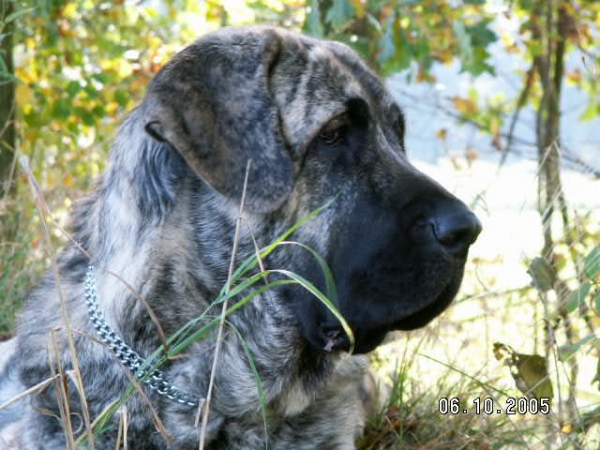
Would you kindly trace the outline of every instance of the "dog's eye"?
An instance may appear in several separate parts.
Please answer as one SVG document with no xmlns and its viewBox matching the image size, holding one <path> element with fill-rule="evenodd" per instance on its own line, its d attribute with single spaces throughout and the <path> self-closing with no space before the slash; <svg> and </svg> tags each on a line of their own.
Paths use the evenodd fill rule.
<svg viewBox="0 0 600 450">
<path fill-rule="evenodd" d="M 347 121 L 344 117 L 340 117 L 332 120 L 321 130 L 318 136 L 321 141 L 326 145 L 330 147 L 335 147 L 341 145 L 345 140 L 347 129 Z"/>
</svg>

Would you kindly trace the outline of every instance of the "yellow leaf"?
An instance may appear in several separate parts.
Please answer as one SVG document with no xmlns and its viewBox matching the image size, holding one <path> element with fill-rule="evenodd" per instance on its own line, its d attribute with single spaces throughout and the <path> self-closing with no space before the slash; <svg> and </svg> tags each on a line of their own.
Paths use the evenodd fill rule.
<svg viewBox="0 0 600 450">
<path fill-rule="evenodd" d="M 561 432 L 565 434 L 571 434 L 573 431 L 573 425 L 569 423 L 565 423 L 561 428 Z"/>
<path fill-rule="evenodd" d="M 78 2 L 72 2 L 74 3 L 69 3 L 62 9 L 62 13 L 64 17 L 71 18 L 76 18 L 78 14 L 77 15 L 78 7 Z"/>
<path fill-rule="evenodd" d="M 118 103 L 114 101 L 110 101 L 112 102 L 108 102 L 106 106 L 106 110 L 107 114 L 111 115 L 118 111 L 120 107 L 119 103 Z"/>
<path fill-rule="evenodd" d="M 64 176 L 63 181 L 63 186 L 66 187 L 72 187 L 73 185 L 73 176 L 69 173 L 68 173 Z"/>
<path fill-rule="evenodd" d="M 514 350 L 508 345 L 498 342 L 497 342 L 493 344 L 493 353 L 496 359 L 499 361 L 503 360 L 510 357 L 514 354 Z"/>
<path fill-rule="evenodd" d="M 578 69 L 574 69 L 576 70 L 567 73 L 567 80 L 574 84 L 578 84 L 581 83 L 582 79 L 582 75 L 580 70 Z"/>
<path fill-rule="evenodd" d="M 436 138 L 445 141 L 447 137 L 447 129 L 443 128 L 436 133 Z"/>
<path fill-rule="evenodd" d="M 419 82 L 423 82 L 434 83 L 436 80 L 435 76 L 431 74 L 431 73 L 424 69 L 424 67 L 420 66 L 419 69 L 417 76 L 417 81 Z"/>
<path fill-rule="evenodd" d="M 476 103 L 472 99 L 459 97 L 452 97 L 451 99 L 453 102 L 456 110 L 463 115 L 471 115 L 476 113 L 478 109 Z"/>
<path fill-rule="evenodd" d="M 499 134 L 501 130 L 501 125 L 500 120 L 496 117 L 492 117 L 491 120 L 490 126 L 490 130 L 491 134 L 495 136 Z"/>
<path fill-rule="evenodd" d="M 468 147 L 465 152 L 465 157 L 469 164 L 478 159 L 479 159 L 479 155 L 477 151 L 474 149 L 470 147 Z"/>
<path fill-rule="evenodd" d="M 21 77 L 17 75 L 24 83 L 17 86 L 16 93 L 16 101 L 18 105 L 22 105 L 21 107 L 23 110 L 24 114 L 28 114 L 32 112 L 33 108 L 32 104 L 33 92 L 30 87 L 25 85 L 26 81 Z"/>
</svg>

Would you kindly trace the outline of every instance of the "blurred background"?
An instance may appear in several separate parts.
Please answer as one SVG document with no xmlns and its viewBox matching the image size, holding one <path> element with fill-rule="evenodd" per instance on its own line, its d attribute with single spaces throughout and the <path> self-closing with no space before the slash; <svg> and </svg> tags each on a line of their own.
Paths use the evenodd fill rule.
<svg viewBox="0 0 600 450">
<path fill-rule="evenodd" d="M 174 53 L 200 35 L 223 26 L 257 23 L 278 25 L 319 37 L 343 41 L 357 50 L 382 77 L 405 110 L 408 124 L 407 148 L 413 162 L 471 205 L 484 224 L 484 231 L 472 250 L 461 293 L 449 311 L 423 330 L 395 335 L 371 356 L 382 396 L 358 449 L 600 449 L 600 60 L 600 2 L 593 0 L 323 0 L 234 0 L 226 1 L 172 0 L 29 0 L 0 0 L 0 334 L 7 338 L 14 331 L 15 313 L 42 272 L 49 267 L 66 239 L 60 228 L 68 226 L 68 210 L 102 172 L 117 126 L 141 98 L 151 77 Z M 43 239 L 41 213 L 50 218 L 52 241 Z"/>
</svg>

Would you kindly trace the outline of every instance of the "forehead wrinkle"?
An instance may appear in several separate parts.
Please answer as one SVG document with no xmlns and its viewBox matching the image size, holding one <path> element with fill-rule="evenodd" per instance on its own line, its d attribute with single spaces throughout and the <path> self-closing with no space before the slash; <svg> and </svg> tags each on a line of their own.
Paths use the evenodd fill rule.
<svg viewBox="0 0 600 450">
<path fill-rule="evenodd" d="M 347 109 L 347 100 L 357 97 L 365 98 L 361 84 L 354 73 L 350 72 L 339 60 L 338 56 L 327 47 L 322 45 L 306 45 L 302 47 L 305 56 L 302 73 L 295 77 L 288 77 L 284 79 L 284 83 L 297 83 L 295 87 L 295 94 L 292 100 L 279 105 L 283 113 L 281 118 L 286 139 L 295 151 L 301 152 L 312 140 L 322 126 L 334 117 L 344 113 Z"/>
<path fill-rule="evenodd" d="M 353 67 L 348 66 L 340 55 L 327 46 L 319 46 L 316 52 L 316 58 L 322 57 L 323 67 L 331 67 L 332 71 L 330 78 L 337 89 L 342 89 L 343 93 L 343 102 L 355 97 L 360 97 L 367 101 L 367 96 L 363 86 L 362 78 Z M 316 63 L 320 61 L 315 60 Z M 344 81 L 341 81 L 342 77 Z"/>
</svg>

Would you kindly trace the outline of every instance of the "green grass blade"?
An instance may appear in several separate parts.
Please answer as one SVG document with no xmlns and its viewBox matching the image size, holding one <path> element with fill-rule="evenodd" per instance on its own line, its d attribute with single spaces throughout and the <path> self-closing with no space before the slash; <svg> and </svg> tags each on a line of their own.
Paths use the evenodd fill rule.
<svg viewBox="0 0 600 450">
<path fill-rule="evenodd" d="M 350 342 L 350 348 L 349 353 L 353 353 L 355 344 L 354 334 L 345 319 L 334 304 L 317 288 L 310 282 L 296 273 L 281 269 L 268 270 L 268 272 L 281 274 L 295 281 L 305 289 L 316 297 L 320 301 L 324 304 L 340 323 L 348 337 Z"/>
</svg>

